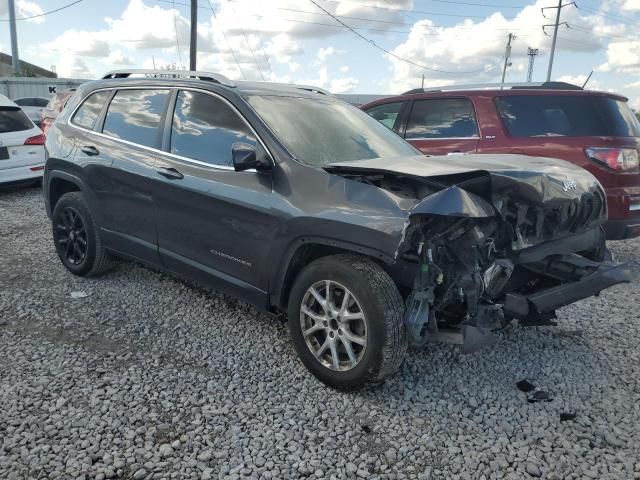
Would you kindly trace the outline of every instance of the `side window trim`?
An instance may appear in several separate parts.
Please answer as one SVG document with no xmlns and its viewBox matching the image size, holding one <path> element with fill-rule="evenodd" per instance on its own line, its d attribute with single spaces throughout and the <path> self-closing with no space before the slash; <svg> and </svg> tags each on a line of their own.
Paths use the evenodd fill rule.
<svg viewBox="0 0 640 480">
<path fill-rule="evenodd" d="M 258 173 L 254 170 L 248 170 L 241 172 L 235 172 L 234 167 L 218 166 L 174 154 L 164 148 L 166 124 L 161 122 L 162 136 L 162 144 L 161 148 L 156 148 L 113 137 L 103 133 L 102 130 L 108 107 L 117 90 L 133 89 L 136 90 L 143 89 L 158 88 L 170 90 L 169 98 L 165 112 L 169 112 L 169 108 L 175 108 L 175 103 L 178 91 L 182 90 L 202 93 L 210 95 L 226 103 L 240 118 L 248 127 L 254 135 L 257 141 L 261 144 L 268 156 L 274 166 L 276 163 L 271 151 L 261 137 L 237 107 L 230 101 L 219 93 L 192 87 L 161 86 L 150 85 L 146 86 L 124 87 L 107 87 L 94 90 L 83 98 L 74 108 L 67 119 L 67 125 L 77 129 L 115 141 L 134 146 L 157 153 L 169 156 L 179 160 L 195 164 L 215 170 L 228 171 L 232 171 L 235 173 Z M 110 91 L 109 99 L 103 106 L 93 131 L 74 124 L 71 120 L 76 112 L 89 96 L 100 91 Z M 172 116 L 167 115 L 168 122 L 172 121 Z M 169 144 L 170 142 L 170 131 L 171 125 L 169 122 Z M 95 129 L 100 121 L 100 130 Z"/>
<path fill-rule="evenodd" d="M 413 108 L 414 99 L 406 100 L 401 110 L 397 120 L 400 119 L 401 123 L 398 126 L 397 134 L 401 136 L 404 140 L 405 138 L 406 130 L 408 125 L 410 114 Z"/>
<path fill-rule="evenodd" d="M 110 104 L 117 91 L 116 89 L 109 90 L 109 94 L 94 125 L 93 132 L 101 133 L 104 125 L 104 123 L 108 109 L 108 107 Z"/>
<path fill-rule="evenodd" d="M 177 99 L 178 94 L 181 89 L 174 89 L 171 93 L 168 103 L 164 118 L 162 124 L 163 132 L 161 144 L 161 149 L 164 153 L 168 153 L 172 155 L 170 151 L 171 145 L 171 133 L 173 121 Z"/>
<path fill-rule="evenodd" d="M 408 141 L 410 140 L 427 141 L 456 140 L 479 140 L 482 138 L 480 126 L 474 102 L 470 97 L 460 96 L 456 96 L 454 97 L 431 97 L 416 99 L 412 99 L 410 102 L 410 108 L 408 109 L 402 130 L 402 138 Z M 460 99 L 468 101 L 473 111 L 476 130 L 476 135 L 468 137 L 441 137 L 437 138 L 423 137 L 406 139 L 406 131 L 409 123 L 410 117 L 416 103 L 422 101 L 442 100 L 443 99 Z"/>
</svg>

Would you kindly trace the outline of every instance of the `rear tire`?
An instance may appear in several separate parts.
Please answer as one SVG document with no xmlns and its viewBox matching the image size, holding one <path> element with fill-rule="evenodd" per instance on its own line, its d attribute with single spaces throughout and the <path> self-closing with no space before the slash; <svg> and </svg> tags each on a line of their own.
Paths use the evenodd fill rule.
<svg viewBox="0 0 640 480">
<path fill-rule="evenodd" d="M 288 316 L 291 338 L 300 358 L 309 371 L 325 384 L 341 390 L 355 390 L 381 382 L 397 371 L 404 357 L 407 347 L 407 339 L 403 325 L 404 302 L 393 280 L 379 265 L 365 258 L 347 254 L 340 254 L 319 259 L 306 266 L 296 279 L 290 293 L 288 308 Z"/>
<path fill-rule="evenodd" d="M 52 216 L 52 223 L 53 237 L 57 254 L 65 267 L 72 273 L 79 276 L 90 276 L 102 274 L 112 267 L 112 258 L 104 247 L 96 222 L 81 192 L 71 192 L 63 195 L 55 205 Z"/>
</svg>

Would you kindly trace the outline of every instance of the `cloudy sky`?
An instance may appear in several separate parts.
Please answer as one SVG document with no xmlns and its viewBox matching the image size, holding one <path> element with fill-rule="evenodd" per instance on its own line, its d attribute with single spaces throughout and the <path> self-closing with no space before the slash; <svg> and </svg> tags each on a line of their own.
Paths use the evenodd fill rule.
<svg viewBox="0 0 640 480">
<path fill-rule="evenodd" d="M 514 33 L 512 64 L 507 73 L 507 81 L 526 80 L 528 47 L 539 48 L 534 70 L 534 81 L 543 81 L 546 76 L 552 29 L 542 27 L 554 21 L 555 10 L 541 8 L 558 5 L 554 0 L 199 0 L 198 69 L 222 72 L 230 78 L 305 83 L 324 87 L 336 93 L 397 93 L 420 85 L 423 73 L 426 85 L 499 81 L 508 33 Z M 82 0 L 66 10 L 17 22 L 21 58 L 47 68 L 54 65 L 60 76 L 92 78 L 111 69 L 131 67 L 188 66 L 189 0 Z M 575 5 L 564 6 L 553 78 L 579 83 L 594 69 L 590 87 L 617 91 L 630 97 L 634 107 L 640 107 L 640 0 L 576 0 Z M 74 0 L 16 0 L 18 18 L 33 16 L 65 6 Z M 0 51 L 11 53 L 5 0 L 0 0 Z"/>
</svg>

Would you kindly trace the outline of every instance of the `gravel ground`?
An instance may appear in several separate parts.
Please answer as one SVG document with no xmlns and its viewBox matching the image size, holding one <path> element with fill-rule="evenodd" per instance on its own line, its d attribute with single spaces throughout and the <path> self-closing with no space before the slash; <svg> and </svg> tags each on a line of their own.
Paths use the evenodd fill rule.
<svg viewBox="0 0 640 480">
<path fill-rule="evenodd" d="M 292 478 L 436 478 L 451 479 L 530 478 L 640 478 L 640 354 L 636 343 L 640 333 L 640 293 L 637 280 L 560 311 L 558 328 L 513 328 L 494 348 L 464 357 L 455 346 L 432 344 L 426 350 L 409 354 L 398 375 L 380 387 L 355 394 L 338 393 L 320 384 L 301 366 L 290 343 L 286 326 L 233 299 L 134 264 L 122 263 L 100 279 L 79 279 L 66 272 L 55 255 L 40 190 L 29 189 L 0 194 L 0 478 Z M 640 240 L 612 243 L 617 258 L 631 264 L 636 280 L 640 271 Z M 550 402 L 530 403 L 515 384 L 524 377 L 553 396 Z M 575 420 L 560 421 L 562 413 L 575 413 Z M 70 293 L 82 291 L 89 296 L 73 299 Z"/>
</svg>

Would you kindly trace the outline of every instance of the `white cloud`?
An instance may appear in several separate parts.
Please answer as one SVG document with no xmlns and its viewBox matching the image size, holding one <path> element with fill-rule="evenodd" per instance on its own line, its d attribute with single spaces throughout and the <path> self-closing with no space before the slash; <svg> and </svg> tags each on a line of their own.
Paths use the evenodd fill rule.
<svg viewBox="0 0 640 480">
<path fill-rule="evenodd" d="M 134 59 L 126 55 L 120 51 L 114 51 L 107 57 L 106 62 L 112 65 L 117 66 L 132 66 L 136 64 Z"/>
<path fill-rule="evenodd" d="M 329 74 L 329 69 L 325 63 L 320 61 L 321 58 L 325 60 L 335 51 L 333 47 L 321 48 L 316 57 L 316 59 L 313 63 L 313 67 L 319 67 L 317 71 L 317 77 L 300 80 L 295 82 L 296 83 L 315 86 L 328 89 L 331 93 L 345 93 L 352 92 L 360 83 L 358 79 L 353 77 L 334 77 Z M 344 72 L 348 70 L 339 69 Z"/>
<path fill-rule="evenodd" d="M 103 58 L 110 54 L 110 46 L 103 33 L 88 32 L 71 29 L 66 31 L 61 35 L 46 44 L 45 48 L 50 51 L 81 56 Z"/>
<path fill-rule="evenodd" d="M 311 38 L 322 39 L 345 34 L 344 28 L 332 26 L 336 23 L 312 4 L 302 4 L 297 0 L 212 1 L 216 16 L 207 14 L 206 8 L 201 9 L 201 20 L 198 27 L 198 68 L 215 69 L 235 79 L 268 80 L 280 80 L 301 72 L 302 43 Z M 120 16 L 105 19 L 104 26 L 93 31 L 70 29 L 40 45 L 34 57 L 57 63 L 61 75 L 69 75 L 78 70 L 74 58 L 81 58 L 86 66 L 101 71 L 114 65 L 130 65 L 150 60 L 152 55 L 158 59 L 165 58 L 169 63 L 188 64 L 189 22 L 180 9 L 146 0 L 129 0 Z M 342 2 L 328 1 L 322 4 L 337 14 L 350 17 L 349 21 L 355 28 L 373 28 L 385 31 L 404 22 L 404 13 L 398 10 L 412 8 L 412 0 L 351 0 Z M 318 50 L 317 65 L 311 65 L 317 71 L 331 56 L 339 52 L 334 47 L 328 46 Z M 354 81 L 343 80 L 335 85 L 338 89 L 353 88 Z M 323 83 L 329 88 L 331 79 L 327 78 Z"/>
<path fill-rule="evenodd" d="M 45 11 L 36 3 L 31 1 L 25 0 L 19 0 L 16 2 L 17 16 L 20 17 L 29 17 L 37 15 L 42 15 Z M 43 23 L 46 17 L 38 17 L 27 20 L 28 21 L 36 23 Z"/>
<path fill-rule="evenodd" d="M 83 59 L 79 57 L 65 56 L 56 66 L 57 72 L 63 77 L 85 79 L 95 78 L 98 73 L 92 70 L 88 64 Z M 64 71 L 64 74 L 60 73 Z"/>
<path fill-rule="evenodd" d="M 335 53 L 335 51 L 333 47 L 328 47 L 326 48 L 321 48 L 319 49 L 317 54 L 317 58 L 319 62 L 325 62 L 327 58 Z"/>
<path fill-rule="evenodd" d="M 584 74 L 580 74 L 578 75 L 566 75 L 558 77 L 556 80 L 560 82 L 564 82 L 579 86 L 581 87 L 587 81 L 588 75 Z M 593 90 L 601 90 L 604 88 L 601 83 L 597 80 L 591 78 L 588 82 L 586 88 Z"/>
<path fill-rule="evenodd" d="M 359 84 L 359 80 L 350 76 L 345 78 L 337 78 L 330 81 L 329 87 L 329 91 L 333 93 L 348 93 L 353 91 Z"/>
<path fill-rule="evenodd" d="M 622 4 L 621 9 L 624 10 L 631 11 L 635 11 L 640 10 L 640 0 L 627 0 Z"/>
<path fill-rule="evenodd" d="M 15 2 L 16 12 L 16 16 L 17 18 L 34 16 L 43 14 L 44 10 L 36 3 L 28 0 L 18 0 Z M 8 15 L 8 3 L 6 0 L 2 0 L 0 3 L 0 16 Z M 38 17 L 27 20 L 26 21 L 37 23 L 43 23 L 46 17 Z"/>
<path fill-rule="evenodd" d="M 511 19 L 507 19 L 500 13 L 495 13 L 478 22 L 467 19 L 449 27 L 436 26 L 432 20 L 421 20 L 414 23 L 405 41 L 392 50 L 393 54 L 408 60 L 413 64 L 388 56 L 393 66 L 393 76 L 389 86 L 395 93 L 419 86 L 422 74 L 426 76 L 425 85 L 444 85 L 454 83 L 484 82 L 500 78 L 508 32 L 512 32 L 517 36 L 512 45 L 512 65 L 507 74 L 507 81 L 513 80 L 516 73 L 519 80 L 523 80 L 526 71 L 527 47 L 539 48 L 542 55 L 550 49 L 551 37 L 544 34 L 540 26 L 545 20 L 541 13 L 541 8 L 549 5 L 547 0 L 538 0 L 533 4 L 525 7 Z M 608 25 L 601 16 L 587 15 L 575 8 L 565 8 L 562 19 L 572 25 L 582 25 L 581 29 L 572 28 L 570 38 L 564 30 L 559 31 L 558 46 L 562 51 L 594 52 L 603 48 L 602 36 L 621 32 L 621 27 Z M 417 65 L 429 67 L 434 70 L 424 69 Z"/>
<path fill-rule="evenodd" d="M 341 66 L 339 70 L 344 73 L 348 72 L 350 69 L 351 68 L 347 65 L 343 65 L 345 66 Z"/>
<path fill-rule="evenodd" d="M 608 44 L 606 53 L 607 61 L 597 68 L 601 71 L 615 71 L 619 73 L 640 73 L 640 37 L 637 35 L 629 35 L 629 40 L 613 41 Z"/>
</svg>

